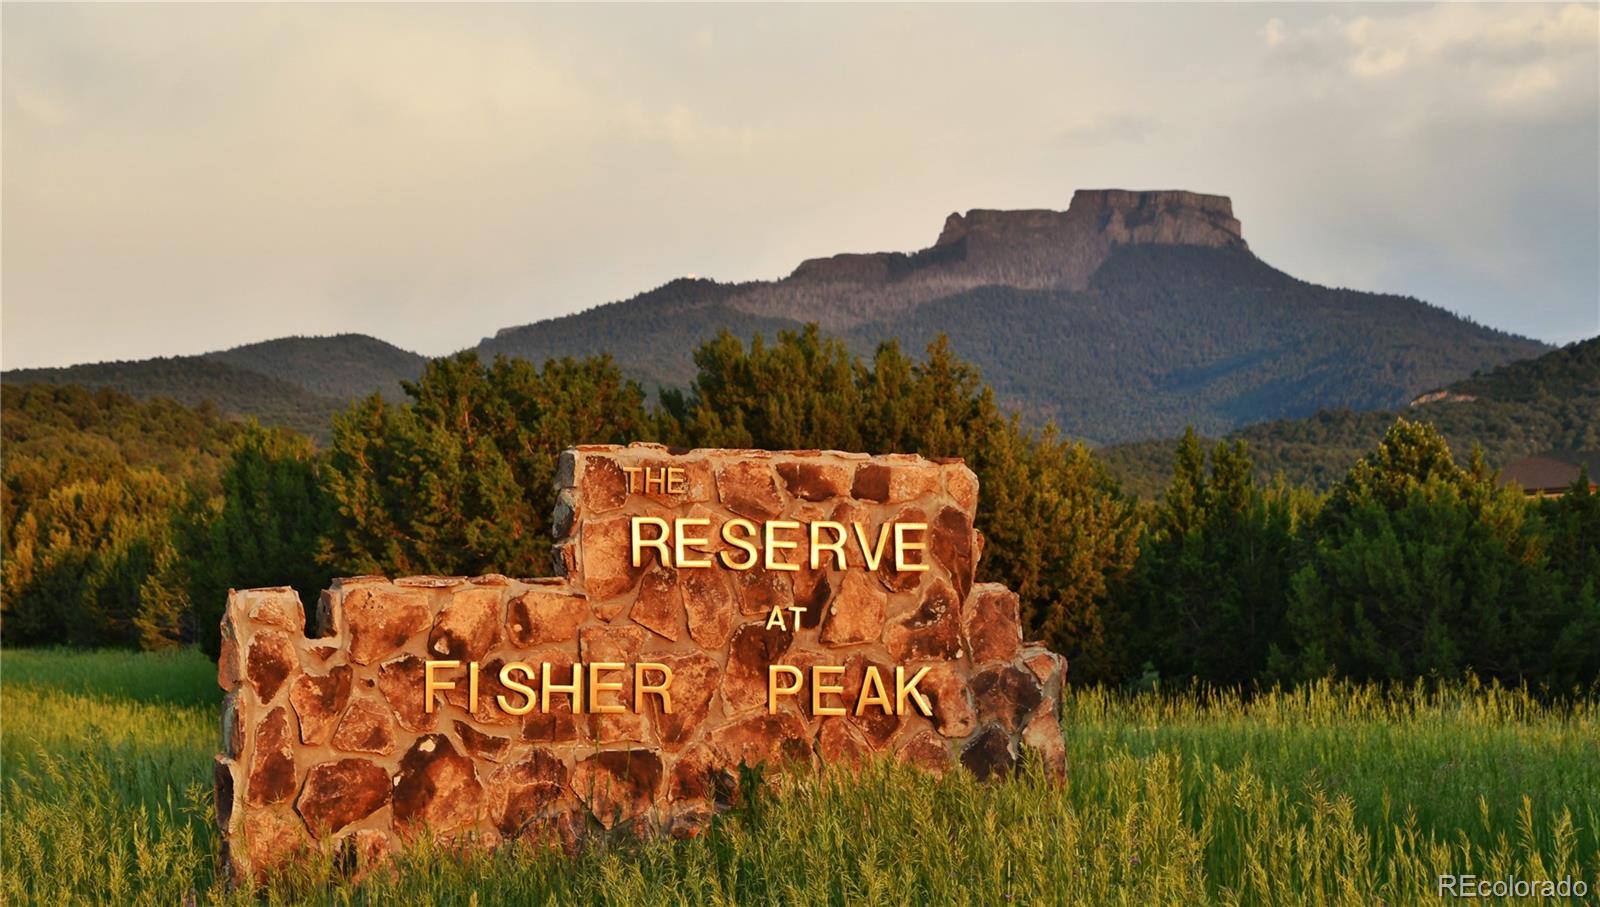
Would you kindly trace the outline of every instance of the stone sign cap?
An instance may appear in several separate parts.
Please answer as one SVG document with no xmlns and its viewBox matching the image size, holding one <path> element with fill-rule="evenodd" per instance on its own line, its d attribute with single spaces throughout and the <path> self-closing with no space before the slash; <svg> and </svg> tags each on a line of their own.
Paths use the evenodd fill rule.
<svg viewBox="0 0 1600 907">
<path fill-rule="evenodd" d="M 422 832 L 492 846 L 529 835 L 571 846 L 587 832 L 621 827 L 682 837 L 699 834 L 736 794 L 738 767 L 763 763 L 852 763 L 879 755 L 939 773 L 960 765 L 982 779 L 1006 773 L 1031 751 L 1058 780 L 1066 770 L 1058 712 L 1066 662 L 1040 645 L 1022 643 L 1017 596 L 1000 585 L 974 582 L 984 542 L 973 526 L 979 481 L 961 461 L 816 451 L 686 450 L 637 444 L 575 447 L 558 464 L 553 579 L 364 576 L 336 580 L 318 601 L 311 637 L 301 601 L 289 587 L 231 591 L 222 624 L 223 746 L 216 762 L 217 808 L 228 866 L 236 881 L 254 881 L 308 848 L 339 849 L 367 868 Z"/>
</svg>

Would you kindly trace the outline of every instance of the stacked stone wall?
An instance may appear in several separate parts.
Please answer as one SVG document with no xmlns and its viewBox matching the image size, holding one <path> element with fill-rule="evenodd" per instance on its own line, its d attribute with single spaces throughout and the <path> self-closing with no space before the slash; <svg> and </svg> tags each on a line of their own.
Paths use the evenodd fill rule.
<svg viewBox="0 0 1600 907">
<path fill-rule="evenodd" d="M 938 774 L 960 766 L 982 779 L 1009 772 L 1031 751 L 1057 779 L 1066 771 L 1058 711 L 1066 663 L 1039 644 L 1023 644 L 1016 596 L 1002 586 L 974 582 L 984 540 L 973 527 L 979 483 L 961 462 L 809 451 L 693 450 L 636 445 L 578 447 L 560 461 L 555 578 L 516 580 L 502 576 L 339 579 L 322 595 L 309 637 L 305 609 L 288 587 L 231 592 L 222 625 L 223 748 L 216 761 L 217 807 L 229 866 L 236 879 L 259 878 L 306 849 L 337 849 L 368 867 L 423 832 L 493 846 L 528 836 L 574 845 L 586 832 L 623 827 L 684 837 L 700 833 L 735 796 L 741 763 L 850 763 L 883 756 Z M 696 539 L 718 540 L 727 521 L 778 522 L 790 547 L 756 545 L 752 568 L 667 566 L 653 548 L 634 565 L 636 518 L 689 521 Z M 630 666 L 607 673 L 609 702 L 641 704 L 612 714 L 575 709 L 557 686 L 596 663 Z M 500 668 L 515 661 L 534 666 L 526 686 L 539 698 L 539 665 L 552 665 L 550 707 L 514 716 L 500 706 L 525 697 L 501 683 Z M 927 569 L 897 569 L 886 549 L 875 570 L 866 569 L 879 526 L 894 522 L 927 527 L 906 537 L 925 546 L 907 556 Z M 849 708 L 875 693 L 874 674 L 892 700 L 897 667 L 908 676 L 926 668 L 916 688 L 930 709 Z M 866 528 L 813 566 L 804 526 L 820 521 Z M 671 668 L 670 714 L 648 687 L 661 672 L 634 674 L 639 663 Z M 772 665 L 794 666 L 800 687 L 791 696 L 771 697 Z M 435 678 L 455 685 L 425 694 L 429 661 L 460 665 Z M 470 701 L 469 665 L 478 666 L 477 700 Z"/>
</svg>

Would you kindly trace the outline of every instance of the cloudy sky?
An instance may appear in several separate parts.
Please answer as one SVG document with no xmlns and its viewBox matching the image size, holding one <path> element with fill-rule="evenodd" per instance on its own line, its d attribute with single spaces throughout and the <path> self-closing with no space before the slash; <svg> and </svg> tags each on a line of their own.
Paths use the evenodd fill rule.
<svg viewBox="0 0 1600 907">
<path fill-rule="evenodd" d="M 1253 249 L 1271 264 L 1315 282 L 1411 294 L 1494 326 L 1561 343 L 1600 332 L 1600 6 L 698 7 L 8 5 L 3 15 L 3 359 L 8 368 L 207 351 L 276 336 L 359 331 L 432 355 L 464 347 L 499 329 L 626 297 L 687 273 L 729 280 L 780 277 L 803 258 L 842 251 L 909 250 L 931 244 L 948 212 L 976 207 L 1065 207 L 1076 187 L 1180 188 L 1231 195 Z"/>
</svg>

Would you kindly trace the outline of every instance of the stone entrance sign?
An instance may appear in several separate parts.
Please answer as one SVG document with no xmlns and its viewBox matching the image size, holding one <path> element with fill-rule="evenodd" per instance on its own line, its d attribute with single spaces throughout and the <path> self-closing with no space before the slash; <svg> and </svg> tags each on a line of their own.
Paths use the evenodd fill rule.
<svg viewBox="0 0 1600 907">
<path fill-rule="evenodd" d="M 421 832 L 494 845 L 532 834 L 572 845 L 586 830 L 623 827 L 687 837 L 701 832 L 736 793 L 740 765 L 815 760 L 835 765 L 882 755 L 938 774 L 960 765 L 982 779 L 1009 771 L 1030 751 L 1059 779 L 1066 763 L 1058 717 L 1065 662 L 1039 645 L 1022 643 L 1016 595 L 1001 586 L 973 582 L 984 539 L 973 527 L 979 482 L 961 462 L 809 451 L 673 450 L 654 445 L 580 447 L 562 456 L 558 478 L 556 578 L 516 580 L 501 576 L 340 579 L 321 596 L 309 639 L 303 605 L 288 587 L 231 592 L 222 624 L 223 751 L 216 759 L 217 807 L 229 869 L 237 880 L 256 879 L 305 848 L 336 848 L 368 866 Z"/>
</svg>

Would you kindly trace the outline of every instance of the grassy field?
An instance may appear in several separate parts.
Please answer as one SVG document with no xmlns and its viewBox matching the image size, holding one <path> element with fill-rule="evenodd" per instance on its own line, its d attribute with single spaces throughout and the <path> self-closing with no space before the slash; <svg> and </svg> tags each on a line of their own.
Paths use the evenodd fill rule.
<svg viewBox="0 0 1600 907">
<path fill-rule="evenodd" d="M 377 874 L 359 887 L 342 883 L 324 866 L 311 866 L 266 895 L 227 894 L 217 876 L 209 783 L 219 700 L 212 665 L 199 655 L 7 651 L 0 655 L 0 841 L 3 903 L 449 903 L 764 904 L 768 903 L 1175 904 L 1437 904 L 1436 877 L 1444 872 L 1527 879 L 1571 877 L 1600 885 L 1600 707 L 1593 699 L 1549 707 L 1520 692 L 1460 686 L 1430 692 L 1321 685 L 1244 702 L 1228 695 L 1122 696 L 1079 690 L 1064 706 L 1072 781 L 1058 790 L 1032 774 L 982 788 L 960 774 L 937 781 L 887 767 L 787 778 L 778 793 L 724 817 L 708 837 L 694 842 L 616 841 L 592 847 L 574 861 L 547 852 L 456 857 L 415 852 L 392 874 Z"/>
</svg>

